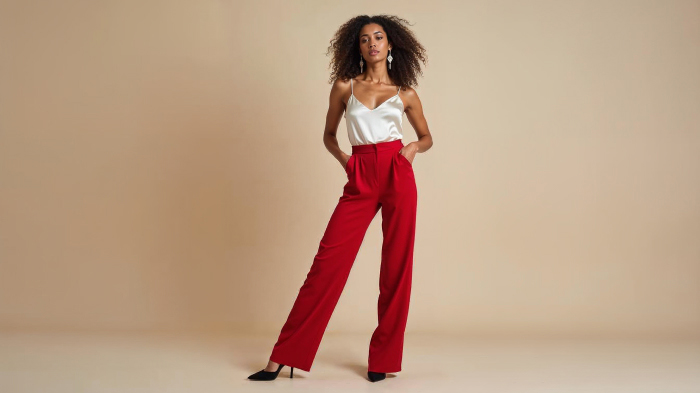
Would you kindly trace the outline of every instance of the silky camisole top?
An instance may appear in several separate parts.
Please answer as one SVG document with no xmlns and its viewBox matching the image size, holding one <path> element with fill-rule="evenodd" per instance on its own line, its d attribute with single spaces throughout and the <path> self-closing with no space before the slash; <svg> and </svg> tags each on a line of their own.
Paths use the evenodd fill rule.
<svg viewBox="0 0 700 393">
<path fill-rule="evenodd" d="M 373 109 L 369 109 L 355 97 L 351 77 L 351 95 L 346 106 L 345 116 L 348 134 L 351 145 L 358 145 L 373 144 L 398 140 L 403 138 L 402 127 L 404 108 L 403 102 L 399 96 L 400 86 L 396 94 Z"/>
</svg>

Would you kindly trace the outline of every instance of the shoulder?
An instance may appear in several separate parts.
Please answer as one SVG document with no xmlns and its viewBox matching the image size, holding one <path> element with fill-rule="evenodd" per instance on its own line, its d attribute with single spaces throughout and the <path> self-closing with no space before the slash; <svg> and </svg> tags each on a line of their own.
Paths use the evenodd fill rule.
<svg viewBox="0 0 700 393">
<path fill-rule="evenodd" d="M 339 78 L 335 79 L 331 88 L 331 95 L 338 95 L 342 96 L 349 95 L 351 90 L 351 78 L 345 78 L 347 79 Z"/>
<path fill-rule="evenodd" d="M 351 78 L 342 79 L 344 78 L 338 78 L 333 81 L 330 93 L 331 100 L 341 102 L 345 105 L 346 97 L 349 97 L 351 93 Z"/>
<path fill-rule="evenodd" d="M 420 100 L 416 91 L 416 90 L 411 87 L 402 87 L 399 93 L 399 96 L 404 104 L 405 110 L 409 110 L 414 107 L 420 104 Z"/>
<path fill-rule="evenodd" d="M 400 92 L 399 90 L 399 95 L 401 99 L 407 102 L 413 101 L 418 99 L 418 94 L 415 89 L 409 86 L 410 87 L 402 87 Z"/>
<path fill-rule="evenodd" d="M 351 84 L 351 78 L 347 78 L 345 79 L 341 78 L 337 78 L 333 83 L 332 88 L 332 90 L 345 90 L 350 88 Z"/>
<path fill-rule="evenodd" d="M 413 97 L 417 97 L 417 93 L 416 90 L 411 87 L 402 87 L 400 91 L 400 95 L 403 97 L 409 98 Z"/>
</svg>

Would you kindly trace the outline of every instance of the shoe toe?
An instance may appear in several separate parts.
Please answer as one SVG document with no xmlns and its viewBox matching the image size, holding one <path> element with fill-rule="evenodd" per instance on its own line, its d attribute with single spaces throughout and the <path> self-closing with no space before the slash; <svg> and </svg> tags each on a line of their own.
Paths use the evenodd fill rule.
<svg viewBox="0 0 700 393">
<path fill-rule="evenodd" d="M 386 378 L 386 373 L 380 373 L 368 371 L 368 377 L 370 381 L 374 382 L 382 380 Z"/>
<path fill-rule="evenodd" d="M 249 376 L 248 379 L 255 380 L 270 380 L 270 373 L 267 372 L 263 370 L 261 370 Z"/>
</svg>

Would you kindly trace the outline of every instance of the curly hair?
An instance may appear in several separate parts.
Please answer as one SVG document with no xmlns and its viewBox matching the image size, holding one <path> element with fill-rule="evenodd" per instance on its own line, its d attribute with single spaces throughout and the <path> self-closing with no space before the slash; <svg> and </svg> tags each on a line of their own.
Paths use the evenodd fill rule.
<svg viewBox="0 0 700 393">
<path fill-rule="evenodd" d="M 413 33 L 406 25 L 411 26 L 408 21 L 397 16 L 381 14 L 372 16 L 360 15 L 353 18 L 341 25 L 331 40 L 326 55 L 332 52 L 330 67 L 332 71 L 328 83 L 333 83 L 336 79 L 348 80 L 360 74 L 359 34 L 363 26 L 372 23 L 379 24 L 384 29 L 388 41 L 392 46 L 392 67 L 388 72 L 393 82 L 402 88 L 418 86 L 418 75 L 423 75 L 419 60 L 426 66 L 427 62 L 426 50 L 416 38 Z"/>
</svg>

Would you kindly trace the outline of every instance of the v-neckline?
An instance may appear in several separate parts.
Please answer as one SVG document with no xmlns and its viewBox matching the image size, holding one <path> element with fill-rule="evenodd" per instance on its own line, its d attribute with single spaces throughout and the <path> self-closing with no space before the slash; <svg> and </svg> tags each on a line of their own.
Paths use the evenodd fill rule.
<svg viewBox="0 0 700 393">
<path fill-rule="evenodd" d="M 355 96 L 354 95 L 354 91 L 352 94 L 351 92 L 351 97 L 354 97 L 356 101 L 365 108 L 371 112 L 375 111 L 377 109 L 395 97 L 396 97 L 400 94 L 397 92 L 397 94 L 389 98 L 377 106 L 373 109 L 368 108 L 365 104 L 364 104 Z"/>
<path fill-rule="evenodd" d="M 359 104 L 370 112 L 373 112 L 389 101 L 396 97 L 398 97 L 400 92 L 400 87 L 399 89 L 395 95 L 389 98 L 377 106 L 373 109 L 368 108 L 365 104 L 364 104 L 355 96 L 354 95 L 354 89 L 352 89 L 351 94 L 351 98 L 355 98 L 355 99 Z M 355 78 L 351 78 L 351 86 L 353 83 Z M 399 96 L 399 100 L 401 100 L 402 107 L 404 106 L 403 102 Z"/>
</svg>

